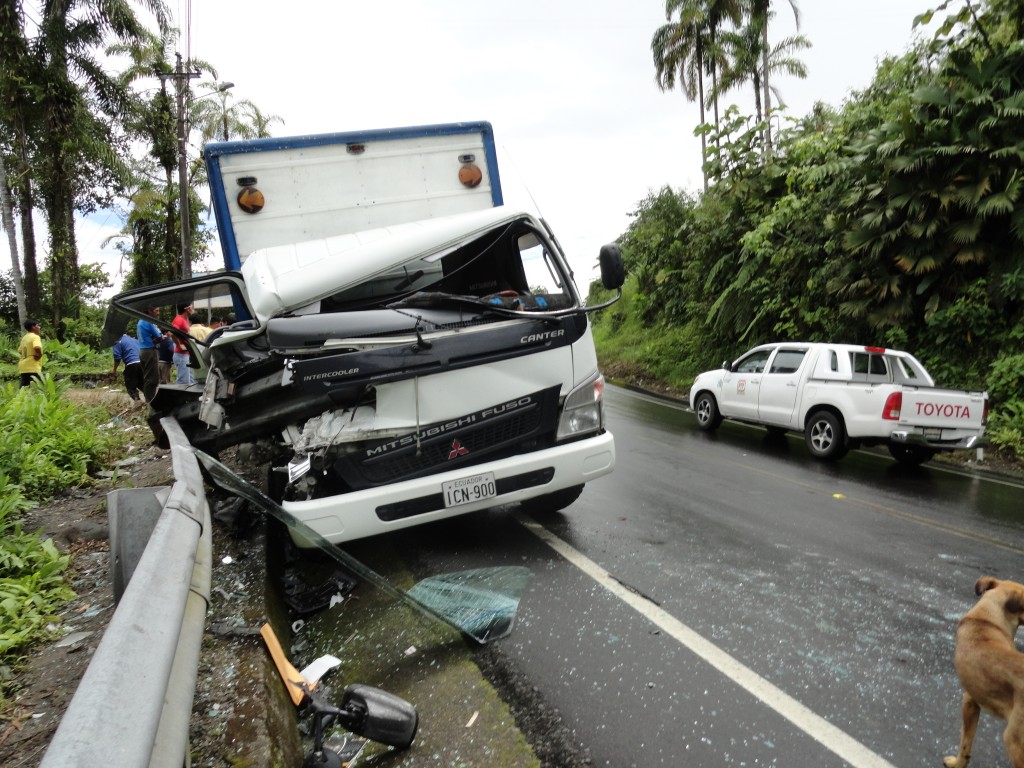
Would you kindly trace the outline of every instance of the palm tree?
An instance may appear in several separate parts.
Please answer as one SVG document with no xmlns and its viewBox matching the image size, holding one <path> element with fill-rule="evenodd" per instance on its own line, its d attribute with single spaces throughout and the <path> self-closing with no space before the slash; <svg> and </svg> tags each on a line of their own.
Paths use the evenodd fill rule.
<svg viewBox="0 0 1024 768">
<path fill-rule="evenodd" d="M 764 113 L 766 117 L 770 117 L 771 111 L 771 88 L 769 78 L 769 73 L 771 69 L 769 59 L 771 49 L 768 38 L 768 21 L 771 15 L 770 6 L 772 0 L 751 0 L 751 19 L 761 27 L 762 33 L 762 71 L 764 102 Z M 800 27 L 800 12 L 796 0 L 788 0 L 793 13 L 798 31 Z M 772 145 L 771 128 L 769 119 L 765 131 L 766 147 L 770 152 Z M 801 77 L 807 77 L 805 72 Z"/>
<path fill-rule="evenodd" d="M 739 0 L 666 0 L 666 24 L 656 29 L 651 45 L 656 71 L 656 82 L 662 91 L 671 90 L 678 82 L 688 100 L 698 99 L 701 125 L 706 124 L 705 111 L 704 75 L 709 74 L 712 79 L 712 93 L 716 93 L 720 54 L 716 41 L 720 29 L 726 18 L 738 23 L 740 11 Z M 707 159 L 706 135 L 702 132 L 702 165 Z M 716 127 L 719 119 L 717 99 L 713 99 Z M 704 177 L 704 188 L 709 187 L 706 171 Z M 674 13 L 678 13 L 678 22 L 670 21 Z"/>
<path fill-rule="evenodd" d="M 33 74 L 34 62 L 29 53 L 29 46 L 23 30 L 24 18 L 20 3 L 9 0 L 0 3 L 0 48 L 0 138 L 6 139 L 11 150 L 7 182 L 0 191 L 4 199 L 3 208 L 9 212 L 12 222 L 10 230 L 12 262 L 15 268 L 15 290 L 23 296 L 26 315 L 39 316 L 41 306 L 38 271 L 36 265 L 35 231 L 32 214 L 34 194 L 31 173 L 30 146 L 30 126 L 38 121 L 38 78 Z M 13 225 L 13 204 L 16 197 L 21 222 L 23 273 L 18 269 L 16 241 Z"/>
<path fill-rule="evenodd" d="M 77 317 L 80 290 L 77 245 L 75 240 L 74 213 L 80 202 L 84 176 L 111 161 L 108 125 L 91 111 L 94 105 L 112 117 L 120 117 L 127 109 L 127 93 L 101 66 L 93 54 L 110 34 L 123 41 L 143 40 L 147 33 L 127 0 L 46 0 L 43 4 L 39 35 L 33 50 L 41 75 L 40 106 L 43 112 L 36 163 L 50 238 L 50 260 L 53 291 L 52 306 L 54 328 L 59 338 L 63 338 L 63 317 Z M 155 17 L 162 28 L 166 28 L 168 12 L 163 0 L 141 0 L 142 7 Z"/>
<path fill-rule="evenodd" d="M 199 130 L 203 144 L 215 140 L 246 139 L 265 138 L 270 136 L 270 127 L 275 123 L 284 123 L 283 119 L 276 115 L 264 115 L 253 101 L 246 99 L 234 100 L 226 86 L 209 83 L 200 83 L 200 87 L 207 86 L 215 98 L 202 98 L 194 100 L 190 112 L 192 116 L 191 123 Z"/>
<path fill-rule="evenodd" d="M 722 93 L 748 82 L 753 86 L 755 101 L 755 113 L 758 124 L 763 120 L 767 123 L 768 111 L 762 104 L 762 95 L 769 73 L 781 71 L 804 79 L 807 75 L 806 66 L 792 55 L 794 51 L 806 49 L 811 46 L 805 35 L 788 36 L 766 52 L 762 50 L 763 38 L 763 27 L 757 19 L 751 19 L 750 23 L 738 30 L 724 33 L 722 42 L 729 55 L 729 66 L 724 69 L 718 85 Z M 770 138 L 766 136 L 766 147 L 770 148 Z"/>
<path fill-rule="evenodd" d="M 666 23 L 655 31 L 651 44 L 656 72 L 656 83 L 662 92 L 674 89 L 677 81 L 685 96 L 690 100 L 697 99 L 700 111 L 700 123 L 705 124 L 704 69 L 704 59 L 707 42 L 703 32 L 704 13 L 695 5 L 681 7 L 679 21 Z M 707 159 L 706 134 L 701 132 L 702 168 Z M 703 171 L 705 192 L 708 188 L 707 172 Z M 672 18 L 668 8 L 673 0 L 668 0 L 666 16 Z"/>
</svg>

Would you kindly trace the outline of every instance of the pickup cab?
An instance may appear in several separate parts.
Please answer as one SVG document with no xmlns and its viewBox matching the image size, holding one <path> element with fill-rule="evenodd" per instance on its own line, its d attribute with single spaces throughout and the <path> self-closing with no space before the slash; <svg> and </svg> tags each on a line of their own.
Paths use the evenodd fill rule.
<svg viewBox="0 0 1024 768">
<path fill-rule="evenodd" d="M 771 343 L 755 347 L 731 363 L 725 361 L 720 369 L 698 374 L 688 396 L 700 429 L 713 432 L 724 418 L 765 426 L 773 432 L 802 431 L 810 454 L 822 460 L 837 460 L 857 446 L 886 444 L 893 457 L 901 463 L 919 464 L 932 458 L 938 452 L 979 447 L 987 424 L 988 393 L 939 388 L 922 364 L 910 353 L 878 347 L 820 343 Z"/>
</svg>

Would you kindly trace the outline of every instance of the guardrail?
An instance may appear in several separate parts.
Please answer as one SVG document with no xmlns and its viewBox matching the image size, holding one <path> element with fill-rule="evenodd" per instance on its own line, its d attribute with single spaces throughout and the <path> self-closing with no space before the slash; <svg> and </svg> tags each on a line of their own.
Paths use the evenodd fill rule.
<svg viewBox="0 0 1024 768">
<path fill-rule="evenodd" d="M 111 559 L 118 604 L 102 639 L 41 762 L 41 768 L 115 766 L 180 768 L 188 764 L 188 730 L 210 589 L 212 552 L 209 509 L 206 501 L 202 473 L 188 441 L 174 418 L 163 418 L 161 424 L 170 441 L 175 482 L 169 489 L 134 489 L 108 494 L 108 511 L 111 516 Z"/>
</svg>

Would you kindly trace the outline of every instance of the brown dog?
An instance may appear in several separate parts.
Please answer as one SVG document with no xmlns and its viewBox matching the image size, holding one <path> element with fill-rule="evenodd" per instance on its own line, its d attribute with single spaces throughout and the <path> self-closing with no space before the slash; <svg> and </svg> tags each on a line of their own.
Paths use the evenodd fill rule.
<svg viewBox="0 0 1024 768">
<path fill-rule="evenodd" d="M 963 719 L 959 753 L 944 759 L 946 768 L 965 768 L 968 763 L 981 709 L 1008 722 L 1002 738 L 1013 768 L 1024 768 L 1024 655 L 1015 648 L 1014 637 L 1019 626 L 1024 620 L 1024 584 L 983 576 L 976 582 L 975 591 L 980 598 L 976 605 L 962 618 L 958 626 L 955 655 L 955 667 L 964 689 L 962 712 Z"/>
</svg>

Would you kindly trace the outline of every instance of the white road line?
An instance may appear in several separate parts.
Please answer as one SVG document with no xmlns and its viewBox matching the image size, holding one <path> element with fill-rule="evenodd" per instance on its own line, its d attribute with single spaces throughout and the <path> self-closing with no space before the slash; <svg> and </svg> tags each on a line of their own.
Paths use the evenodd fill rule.
<svg viewBox="0 0 1024 768">
<path fill-rule="evenodd" d="M 839 729 L 708 641 L 655 604 L 625 588 L 600 566 L 532 520 L 519 515 L 518 520 L 528 529 L 573 565 L 694 653 L 821 744 L 856 768 L 895 768 L 892 764 Z"/>
</svg>

